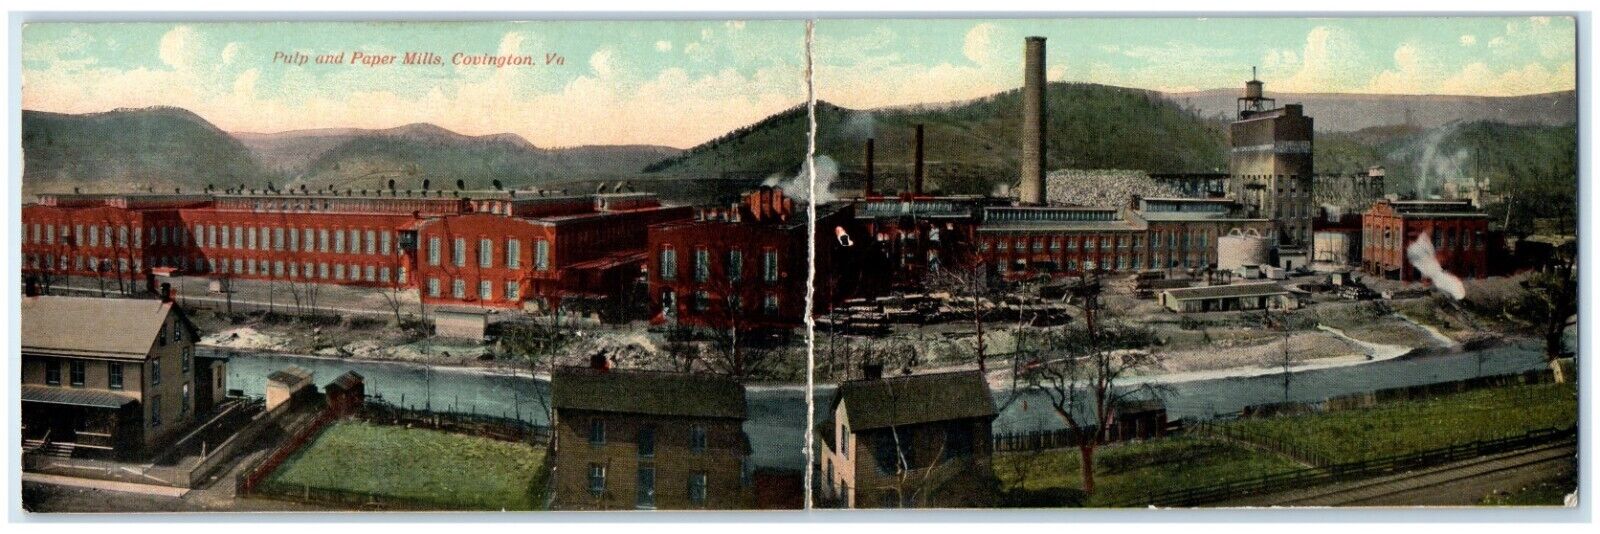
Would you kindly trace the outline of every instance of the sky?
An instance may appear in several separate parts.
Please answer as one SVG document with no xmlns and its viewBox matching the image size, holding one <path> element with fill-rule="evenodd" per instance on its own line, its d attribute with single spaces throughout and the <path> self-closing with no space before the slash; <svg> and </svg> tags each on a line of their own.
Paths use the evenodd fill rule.
<svg viewBox="0 0 1600 534">
<path fill-rule="evenodd" d="M 652 144 L 689 147 L 805 101 L 804 23 L 793 21 L 683 21 L 387 23 L 34 23 L 23 32 L 23 108 L 72 114 L 159 105 L 189 108 L 228 132 L 264 132 L 337 127 L 383 128 L 427 121 L 471 136 L 512 132 L 543 148 L 595 144 Z M 1020 85 L 1023 36 L 1047 37 L 1051 81 L 1079 81 L 1170 91 L 1239 87 L 1255 65 L 1268 91 L 1416 94 L 1521 95 L 1575 88 L 1575 24 L 1570 17 L 1459 17 L 1455 18 L 1253 18 L 820 20 L 815 29 L 817 97 L 857 109 L 977 98 Z M 434 52 L 445 64 L 368 66 L 349 63 L 357 51 L 370 55 Z M 456 53 L 531 56 L 532 67 L 452 66 Z M 316 56 L 343 52 L 344 64 L 286 64 L 275 54 Z M 561 64 L 547 64 L 547 53 L 561 56 Z"/>
</svg>

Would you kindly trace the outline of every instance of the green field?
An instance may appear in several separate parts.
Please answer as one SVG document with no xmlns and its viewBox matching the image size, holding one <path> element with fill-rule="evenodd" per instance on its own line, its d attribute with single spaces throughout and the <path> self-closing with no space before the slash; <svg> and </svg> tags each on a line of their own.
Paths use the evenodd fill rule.
<svg viewBox="0 0 1600 534">
<path fill-rule="evenodd" d="M 1078 490 L 1081 486 L 1078 452 L 1076 448 L 1048 450 L 1035 453 L 1004 453 L 995 455 L 995 469 L 1005 489 L 1018 498 L 1011 499 L 1019 506 L 1081 505 L 1095 507 L 1116 506 L 1149 494 L 1293 470 L 1302 466 L 1278 455 L 1264 454 L 1220 442 L 1182 436 L 1158 440 L 1103 446 L 1096 450 L 1096 493 L 1085 500 Z"/>
<path fill-rule="evenodd" d="M 1577 423 L 1577 390 L 1574 384 L 1541 384 L 1481 389 L 1420 400 L 1393 402 L 1371 408 L 1295 416 L 1241 420 L 1230 425 L 1307 446 L 1335 462 L 1348 462 L 1437 448 L 1478 440 L 1497 438 L 1543 428 L 1565 428 Z"/>
<path fill-rule="evenodd" d="M 438 509 L 483 510 L 531 510 L 540 504 L 534 496 L 537 478 L 546 450 L 523 444 L 417 428 L 375 425 L 359 422 L 334 423 L 275 472 L 267 483 L 282 489 L 305 488 L 326 489 L 399 498 L 414 502 L 436 505 Z"/>
</svg>

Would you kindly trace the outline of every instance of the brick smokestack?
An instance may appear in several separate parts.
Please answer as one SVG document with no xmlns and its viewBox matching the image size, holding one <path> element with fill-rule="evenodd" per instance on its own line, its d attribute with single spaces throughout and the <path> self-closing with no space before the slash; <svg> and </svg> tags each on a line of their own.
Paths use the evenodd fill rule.
<svg viewBox="0 0 1600 534">
<path fill-rule="evenodd" d="M 1045 96 L 1046 83 L 1045 68 L 1045 37 L 1032 36 L 1025 39 L 1025 62 L 1024 83 L 1022 91 L 1022 139 L 1021 148 L 1019 200 L 1023 205 L 1044 205 L 1046 199 L 1044 178 L 1046 155 L 1046 119 Z"/>
<path fill-rule="evenodd" d="M 875 175 L 874 148 L 874 139 L 868 138 L 865 143 L 865 185 L 862 197 L 871 197 L 873 194 Z"/>
<path fill-rule="evenodd" d="M 913 185 L 912 189 L 913 195 L 921 195 L 923 192 L 924 168 L 924 124 L 917 124 L 915 127 L 915 141 L 914 152 Z"/>
</svg>

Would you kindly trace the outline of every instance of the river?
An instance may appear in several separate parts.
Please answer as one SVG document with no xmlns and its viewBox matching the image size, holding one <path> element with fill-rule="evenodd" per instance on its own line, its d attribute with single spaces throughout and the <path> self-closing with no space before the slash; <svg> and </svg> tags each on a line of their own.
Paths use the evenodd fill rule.
<svg viewBox="0 0 1600 534">
<path fill-rule="evenodd" d="M 364 376 L 368 394 L 413 407 L 516 417 L 540 424 L 547 424 L 540 398 L 548 394 L 548 383 L 527 376 L 474 369 L 429 367 L 407 363 L 346 360 L 242 351 L 219 351 L 231 354 L 228 388 L 241 389 L 248 395 L 263 395 L 267 374 L 291 364 L 312 370 L 319 385 L 350 369 Z M 1457 380 L 1475 376 L 1515 373 L 1544 367 L 1540 346 L 1535 341 L 1521 340 L 1477 351 L 1402 357 L 1339 367 L 1297 371 L 1290 376 L 1289 400 L 1316 401 L 1335 396 L 1387 388 Z M 798 470 L 805 465 L 802 453 L 806 410 L 803 386 L 757 386 L 747 388 L 748 419 L 743 427 L 750 438 L 754 465 Z M 1238 411 L 1246 406 L 1285 400 L 1282 373 L 1252 376 L 1198 379 L 1165 383 L 1169 418 L 1200 417 Z M 1062 427 L 1042 394 L 995 391 L 996 405 L 1003 408 L 993 427 L 996 433 L 1054 429 Z M 820 412 L 825 411 L 834 387 L 820 385 L 815 394 Z"/>
</svg>

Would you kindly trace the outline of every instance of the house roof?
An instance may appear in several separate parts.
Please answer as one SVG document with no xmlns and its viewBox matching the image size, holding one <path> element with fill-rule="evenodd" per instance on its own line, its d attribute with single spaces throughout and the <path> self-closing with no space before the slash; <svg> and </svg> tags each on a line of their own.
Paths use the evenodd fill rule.
<svg viewBox="0 0 1600 534">
<path fill-rule="evenodd" d="M 346 391 L 354 389 L 358 385 L 362 384 L 364 380 L 362 376 L 354 371 L 347 371 L 340 375 L 328 384 L 329 387 L 336 387 Z"/>
<path fill-rule="evenodd" d="M 116 409 L 130 403 L 136 402 L 135 398 L 129 395 L 105 390 L 84 389 L 37 385 L 22 385 L 21 402 L 66 405 L 110 409 Z"/>
<path fill-rule="evenodd" d="M 994 418 L 997 413 L 987 384 L 980 373 L 974 370 L 891 377 L 871 380 L 865 379 L 848 381 L 841 384 L 831 405 L 835 409 L 843 401 L 852 432 L 907 425 L 971 418 Z"/>
<path fill-rule="evenodd" d="M 269 383 L 278 383 L 288 385 L 296 385 L 310 381 L 313 377 L 312 371 L 306 369 L 295 365 L 291 365 L 269 374 L 268 379 Z"/>
<path fill-rule="evenodd" d="M 551 387 L 552 405 L 558 409 L 670 416 L 744 419 L 746 415 L 745 391 L 742 385 L 732 379 L 718 375 L 610 369 L 597 370 L 586 367 L 560 367 L 552 373 Z"/>
<path fill-rule="evenodd" d="M 39 296 L 22 298 L 21 307 L 21 352 L 59 356 L 142 360 L 146 359 L 173 308 L 172 303 L 151 299 L 115 299 L 80 297 Z"/>
<path fill-rule="evenodd" d="M 1268 282 L 1264 283 L 1237 284 L 1186 288 L 1169 289 L 1164 292 L 1170 297 L 1178 299 L 1193 299 L 1222 298 L 1289 294 L 1290 292 L 1276 283 Z"/>
</svg>

